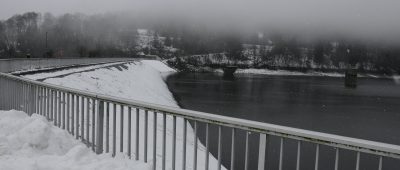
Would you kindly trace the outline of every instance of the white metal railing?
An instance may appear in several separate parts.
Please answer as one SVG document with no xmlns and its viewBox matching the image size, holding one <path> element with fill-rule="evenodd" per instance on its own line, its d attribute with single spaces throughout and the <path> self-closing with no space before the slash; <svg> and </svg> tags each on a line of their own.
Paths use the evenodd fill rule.
<svg viewBox="0 0 400 170">
<path fill-rule="evenodd" d="M 244 170 L 249 168 L 249 134 L 259 134 L 259 144 L 257 151 L 258 158 L 257 165 L 259 170 L 265 169 L 266 143 L 270 136 L 280 137 L 279 150 L 279 169 L 282 170 L 284 139 L 292 139 L 297 141 L 296 169 L 300 170 L 302 142 L 315 144 L 315 169 L 319 169 L 320 145 L 326 146 L 335 148 L 335 157 L 334 166 L 335 170 L 339 168 L 339 149 L 348 150 L 356 152 L 355 169 L 360 169 L 360 154 L 368 154 L 375 155 L 379 162 L 377 169 L 382 170 L 384 157 L 400 159 L 400 146 L 311 131 L 230 117 L 206 113 L 126 99 L 83 91 L 36 81 L 7 74 L 0 72 L 0 110 L 14 109 L 24 111 L 29 114 L 37 113 L 46 117 L 57 126 L 68 131 L 78 139 L 82 140 L 98 154 L 111 151 L 115 156 L 116 152 L 116 129 L 122 131 L 120 135 L 120 152 L 124 152 L 130 157 L 134 155 L 134 159 L 139 160 L 139 156 L 143 154 L 143 161 L 148 163 L 148 148 L 153 147 L 152 163 L 156 164 L 156 142 L 157 134 L 156 123 L 157 119 L 153 119 L 154 127 L 152 146 L 149 145 L 148 136 L 148 117 L 151 113 L 155 116 L 161 116 L 163 121 L 162 142 L 162 169 L 176 169 L 176 136 L 177 130 L 176 126 L 177 118 L 182 118 L 184 122 L 183 131 L 183 145 L 181 161 L 183 170 L 187 168 L 186 163 L 187 148 L 186 150 L 187 131 L 186 126 L 188 122 L 192 122 L 194 133 L 193 169 L 197 169 L 197 139 L 198 123 L 205 124 L 206 139 L 205 146 L 206 157 L 204 163 L 207 170 L 209 166 L 209 158 L 208 154 L 211 144 L 209 140 L 209 125 L 216 126 L 218 130 L 218 140 L 217 144 L 218 150 L 218 169 L 221 169 L 222 145 L 222 128 L 229 128 L 232 134 L 231 147 L 231 164 L 229 169 L 235 169 L 236 148 L 235 141 L 237 130 L 245 131 L 245 137 Z M 172 117 L 173 122 L 172 155 L 166 155 L 166 116 Z M 124 115 L 128 115 L 128 126 L 122 125 L 118 128 L 115 121 L 117 116 L 116 107 L 120 107 L 119 117 L 124 120 Z M 166 167 L 165 158 L 172 159 L 171 167 Z M 131 134 L 132 124 L 136 125 L 134 136 Z M 139 114 L 145 114 L 145 119 L 140 122 Z M 123 131 L 128 131 L 128 138 L 124 140 Z M 139 142 L 143 142 L 144 146 L 140 154 Z M 137 116 L 136 122 L 131 122 L 131 116 Z M 144 134 L 143 139 L 138 135 L 141 129 Z M 144 128 L 139 129 L 139 124 L 144 124 Z M 111 127 L 110 120 L 110 113 L 113 121 Z M 110 130 L 112 130 L 112 139 L 110 139 Z M 110 107 L 114 108 L 111 114 Z M 153 169 L 157 168 L 154 164 Z M 124 144 L 127 148 L 123 148 Z"/>
</svg>

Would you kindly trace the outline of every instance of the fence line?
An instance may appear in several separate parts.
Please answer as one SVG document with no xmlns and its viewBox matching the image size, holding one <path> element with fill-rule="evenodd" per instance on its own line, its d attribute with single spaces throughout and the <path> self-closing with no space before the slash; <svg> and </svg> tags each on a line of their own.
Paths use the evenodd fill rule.
<svg viewBox="0 0 400 170">
<path fill-rule="evenodd" d="M 381 170 L 384 166 L 383 158 L 389 158 L 400 159 L 400 146 L 311 131 L 259 122 L 217 115 L 155 104 L 98 94 L 40 82 L 3 73 L 0 73 L 0 110 L 7 110 L 13 109 L 24 111 L 30 115 L 36 113 L 46 117 L 49 121 L 53 121 L 54 125 L 66 130 L 90 147 L 98 154 L 112 152 L 113 157 L 119 152 L 121 152 L 132 158 L 146 162 L 152 161 L 153 169 L 177 169 L 177 165 L 184 169 L 197 169 L 198 164 L 204 165 L 205 169 L 212 167 L 219 169 L 224 168 L 221 163 L 223 139 L 221 128 L 229 128 L 232 135 L 230 154 L 231 158 L 230 170 L 235 169 L 235 159 L 237 155 L 235 141 L 237 130 L 245 131 L 245 154 L 244 159 L 245 165 L 244 169 L 248 170 L 250 149 L 249 134 L 258 134 L 258 151 L 257 169 L 262 170 L 266 168 L 265 156 L 268 149 L 267 142 L 272 136 L 280 138 L 279 149 L 279 169 L 282 170 L 285 140 L 290 139 L 297 142 L 296 166 L 297 170 L 301 168 L 302 143 L 311 143 L 315 145 L 315 170 L 319 169 L 320 147 L 326 146 L 335 148 L 335 157 L 334 166 L 335 170 L 339 168 L 340 150 L 348 150 L 356 152 L 355 168 L 360 169 L 361 153 L 375 155 L 379 164 L 376 169 Z M 199 162 L 197 150 L 198 126 L 201 123 L 206 125 L 205 162 Z M 186 127 L 190 124 L 194 127 L 192 160 L 187 159 L 188 152 L 186 144 L 188 139 Z M 211 165 L 209 161 L 209 149 L 211 145 L 218 147 L 217 161 L 215 165 Z M 218 143 L 210 143 L 209 137 L 209 126 L 218 127 Z M 171 118 L 173 124 L 172 141 L 167 141 L 166 135 L 167 127 L 167 120 Z M 157 137 L 157 119 L 161 119 L 162 125 L 161 139 Z M 177 145 L 177 131 L 182 131 L 183 146 Z M 158 156 L 156 152 L 157 148 L 162 148 L 161 165 L 156 165 Z M 177 118 L 182 120 L 183 126 L 182 130 L 176 128 Z M 172 142 L 172 154 L 167 154 L 167 142 Z M 176 150 L 180 147 L 182 158 L 177 157 Z M 119 151 L 117 149 L 117 129 L 119 133 Z M 172 165 L 166 164 L 166 159 L 171 160 Z M 188 167 L 187 161 L 192 161 L 192 167 Z M 121 126 L 117 127 L 117 118 L 120 118 L 119 122 Z M 154 132 L 149 132 L 152 123 Z M 158 146 L 157 141 L 161 141 L 162 146 Z M 135 127 L 134 135 L 131 127 Z M 153 141 L 149 140 L 151 133 Z M 140 147 L 142 141 L 144 148 Z M 131 121 L 134 116 L 136 121 Z M 131 144 L 135 140 L 135 145 Z M 140 123 L 143 127 L 139 128 Z M 152 149 L 152 153 L 148 153 Z"/>
</svg>

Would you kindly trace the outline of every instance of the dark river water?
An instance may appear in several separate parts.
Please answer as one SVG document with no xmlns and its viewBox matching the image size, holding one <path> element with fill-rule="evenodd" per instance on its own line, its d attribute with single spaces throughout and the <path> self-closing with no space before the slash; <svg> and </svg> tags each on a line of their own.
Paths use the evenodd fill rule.
<svg viewBox="0 0 400 170">
<path fill-rule="evenodd" d="M 324 77 L 290 76 L 244 75 L 238 75 L 232 79 L 228 79 L 219 74 L 207 73 L 179 73 L 168 77 L 167 83 L 181 107 L 194 110 L 281 125 L 322 132 L 400 145 L 400 85 L 389 79 L 358 78 L 358 88 L 353 89 L 345 88 L 343 78 Z M 266 159 L 267 169 L 278 169 L 279 151 L 279 138 L 271 137 L 267 145 L 267 155 Z M 292 140 L 285 140 L 283 162 L 283 169 L 295 169 L 296 151 L 296 142 Z M 302 146 L 301 163 L 301 169 L 314 169 L 315 157 L 315 145 L 305 142 Z M 334 169 L 334 149 L 330 147 L 321 147 L 319 166 L 321 170 Z M 239 148 L 236 150 L 235 169 L 244 169 L 244 132 L 238 131 L 235 140 Z M 342 150 L 340 154 L 339 169 L 355 169 L 356 153 Z M 231 133 L 230 129 L 223 129 L 223 163 L 227 168 L 230 164 L 230 153 Z M 250 170 L 256 169 L 258 150 L 258 134 L 252 134 L 250 145 Z M 377 169 L 378 165 L 377 157 L 366 154 L 361 154 L 361 169 Z M 216 127 L 211 127 L 210 151 L 215 157 L 217 154 L 217 132 Z M 400 162 L 396 160 L 385 158 L 383 169 L 400 169 Z M 199 129 L 200 139 L 204 144 L 204 125 L 200 124 Z"/>
</svg>

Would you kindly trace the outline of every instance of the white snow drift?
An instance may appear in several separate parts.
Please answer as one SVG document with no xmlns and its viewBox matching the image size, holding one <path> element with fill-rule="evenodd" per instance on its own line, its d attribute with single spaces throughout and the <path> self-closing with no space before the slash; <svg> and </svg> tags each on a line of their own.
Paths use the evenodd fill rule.
<svg viewBox="0 0 400 170">
<path fill-rule="evenodd" d="M 54 126 L 43 117 L 35 114 L 29 117 L 26 113 L 12 110 L 13 111 L 0 111 L 0 169 L 4 170 L 89 170 L 141 170 L 150 169 L 150 166 L 141 162 L 133 161 L 125 157 L 112 158 L 110 155 L 105 154 L 101 155 L 97 155 L 88 148 L 82 143 L 74 139 L 74 137 L 59 128 Z"/>
</svg>

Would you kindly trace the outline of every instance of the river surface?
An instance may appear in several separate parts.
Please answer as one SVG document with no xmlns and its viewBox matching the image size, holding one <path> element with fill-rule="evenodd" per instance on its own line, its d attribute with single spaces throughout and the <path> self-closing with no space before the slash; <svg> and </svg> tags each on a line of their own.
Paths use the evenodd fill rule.
<svg viewBox="0 0 400 170">
<path fill-rule="evenodd" d="M 344 87 L 344 78 L 327 77 L 293 76 L 243 75 L 238 75 L 234 78 L 224 78 L 221 74 L 207 73 L 179 73 L 168 77 L 167 84 L 182 108 L 194 110 L 281 125 L 316 131 L 388 143 L 400 145 L 400 86 L 390 79 L 358 78 L 358 88 L 353 89 Z M 271 136 L 267 148 L 268 154 L 266 158 L 267 169 L 278 169 L 279 155 L 279 138 Z M 295 169 L 296 151 L 296 142 L 292 140 L 285 140 L 283 162 L 283 169 Z M 315 145 L 305 142 L 302 146 L 301 169 L 313 169 L 315 164 Z M 334 149 L 329 147 L 321 147 L 319 165 L 320 169 L 334 169 Z M 235 169 L 244 169 L 244 132 L 238 131 L 235 141 L 240 148 L 236 150 Z M 231 131 L 227 127 L 223 132 L 223 166 L 230 167 L 230 155 Z M 355 169 L 356 152 L 340 151 L 340 169 Z M 252 133 L 250 145 L 250 165 L 249 170 L 256 169 L 258 149 L 258 135 Z M 378 164 L 377 157 L 365 154 L 361 154 L 361 169 L 377 169 Z M 213 155 L 217 156 L 217 127 L 211 127 L 210 134 L 210 150 Z M 400 165 L 398 161 L 390 159 L 384 159 L 384 169 L 397 169 Z M 199 139 L 204 143 L 205 139 L 204 130 L 204 124 L 199 124 Z"/>
</svg>

